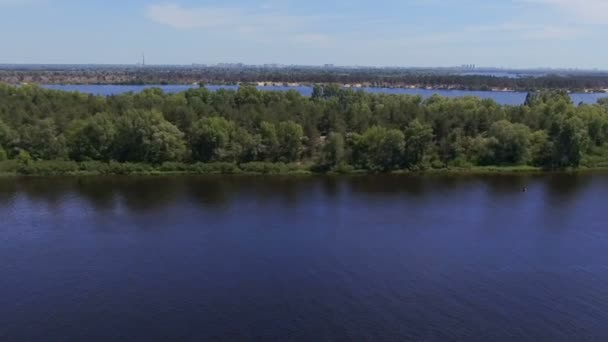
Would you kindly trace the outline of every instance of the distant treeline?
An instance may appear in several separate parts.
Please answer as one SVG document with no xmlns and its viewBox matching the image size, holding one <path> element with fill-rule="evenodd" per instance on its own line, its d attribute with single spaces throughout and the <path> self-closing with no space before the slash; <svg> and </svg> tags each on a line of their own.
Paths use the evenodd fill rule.
<svg viewBox="0 0 608 342">
<path fill-rule="evenodd" d="M 425 100 L 418 96 L 375 94 L 345 90 L 336 85 L 316 86 L 312 97 L 305 97 L 296 92 L 263 92 L 251 87 L 213 92 L 202 88 L 175 94 L 165 94 L 159 89 L 148 89 L 141 93 L 105 97 L 47 90 L 34 86 L 0 86 L 0 160 L 10 160 L 25 169 L 37 161 L 72 161 L 120 168 L 120 163 L 144 163 L 150 165 L 207 165 L 236 165 L 242 169 L 264 169 L 276 164 L 289 169 L 295 165 L 319 172 L 361 170 L 380 172 L 399 170 L 419 170 L 489 166 L 535 166 L 549 169 L 581 166 L 596 167 L 608 166 L 608 102 L 575 106 L 565 92 L 531 93 L 522 106 L 502 106 L 492 100 L 469 97 L 451 99 L 435 96 Z"/>
<path fill-rule="evenodd" d="M 85 84 L 189 84 L 193 83 L 216 84 L 256 83 L 263 82 L 286 83 L 325 84 L 337 83 L 344 84 L 357 84 L 380 87 L 401 87 L 408 86 L 442 88 L 453 88 L 467 90 L 475 90 L 508 89 L 530 91 L 543 90 L 568 90 L 572 91 L 608 89 L 608 74 L 547 75 L 536 77 L 522 77 L 516 78 L 479 75 L 463 75 L 432 72 L 416 72 L 406 69 L 371 69 L 367 68 L 355 69 L 287 68 L 272 69 L 264 68 L 222 68 L 218 67 L 172 68 L 153 67 L 155 68 L 127 69 L 23 70 L 0 70 L 0 82 L 16 84 L 20 83 L 53 84 L 62 83 Z"/>
</svg>

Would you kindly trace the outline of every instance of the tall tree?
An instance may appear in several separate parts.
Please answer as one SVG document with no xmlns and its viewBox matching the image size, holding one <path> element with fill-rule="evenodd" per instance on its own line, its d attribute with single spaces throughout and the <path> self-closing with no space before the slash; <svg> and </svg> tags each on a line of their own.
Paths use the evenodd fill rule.
<svg viewBox="0 0 608 342">
<path fill-rule="evenodd" d="M 117 129 L 115 155 L 116 159 L 120 161 L 128 161 L 158 163 L 169 161 L 178 161 L 183 159 L 186 151 L 186 147 L 184 141 L 184 134 L 176 127 L 164 119 L 161 113 L 156 111 L 140 110 L 132 110 L 119 117 L 116 122 Z"/>
<path fill-rule="evenodd" d="M 302 126 L 292 121 L 286 121 L 279 124 L 277 128 L 277 137 L 279 144 L 278 160 L 285 162 L 294 162 L 298 160 L 300 156 L 302 147 L 302 142 L 304 135 Z"/>
</svg>

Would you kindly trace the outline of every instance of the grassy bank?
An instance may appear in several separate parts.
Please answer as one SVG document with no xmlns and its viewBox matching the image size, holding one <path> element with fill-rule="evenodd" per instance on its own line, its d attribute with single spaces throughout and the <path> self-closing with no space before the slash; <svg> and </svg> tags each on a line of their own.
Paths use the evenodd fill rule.
<svg viewBox="0 0 608 342">
<path fill-rule="evenodd" d="M 27 163 L 21 163 L 15 160 L 0 162 L 0 176 L 47 176 L 70 175 L 150 175 L 173 174 L 287 174 L 311 174 L 310 170 L 307 166 L 298 164 L 268 163 L 248 163 L 239 165 L 232 163 L 196 163 L 192 164 L 182 163 L 165 163 L 157 165 L 141 163 L 95 162 L 51 161 L 34 161 Z"/>
<path fill-rule="evenodd" d="M 325 174 L 335 175 L 362 174 L 373 174 L 365 170 L 359 170 L 346 166 L 331 170 L 319 170 L 308 164 L 292 164 L 257 162 L 241 164 L 229 163 L 166 163 L 158 165 L 139 163 L 54 161 L 34 161 L 27 163 L 21 163 L 15 160 L 0 161 L 0 176 L 6 177 L 25 176 L 84 176 L 107 175 L 208 175 L 212 174 L 223 175 L 302 175 Z M 476 167 L 460 167 L 420 170 L 415 171 L 403 170 L 388 172 L 392 174 L 506 174 L 545 173 L 556 172 L 529 166 L 490 166 Z M 608 167 L 584 167 L 576 169 L 562 169 L 558 172 L 575 172 L 608 171 Z"/>
</svg>

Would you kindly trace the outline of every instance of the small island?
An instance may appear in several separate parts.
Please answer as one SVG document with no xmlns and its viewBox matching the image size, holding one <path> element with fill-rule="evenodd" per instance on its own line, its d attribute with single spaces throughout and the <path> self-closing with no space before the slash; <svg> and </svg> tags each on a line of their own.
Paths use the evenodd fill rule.
<svg viewBox="0 0 608 342">
<path fill-rule="evenodd" d="M 167 94 L 158 89 L 148 89 L 138 94 L 131 93 L 107 97 L 44 89 L 33 85 L 19 86 L 0 85 L 0 175 L 154 174 L 161 173 L 198 174 L 218 173 L 279 174 L 407 172 L 496 172 L 595 169 L 608 167 L 608 101 L 602 100 L 592 105 L 574 105 L 565 91 L 531 92 L 522 106 L 500 105 L 491 100 L 473 97 L 449 98 L 434 96 L 425 100 L 418 96 L 365 93 L 331 84 L 315 86 L 311 98 L 294 91 L 280 92 L 259 90 L 252 86 L 243 86 L 236 90 L 191 89 L 181 93 Z"/>
</svg>

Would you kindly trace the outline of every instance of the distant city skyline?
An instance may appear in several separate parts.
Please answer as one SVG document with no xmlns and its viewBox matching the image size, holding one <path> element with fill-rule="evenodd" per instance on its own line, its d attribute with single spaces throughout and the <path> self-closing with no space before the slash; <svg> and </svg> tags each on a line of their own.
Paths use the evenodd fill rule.
<svg viewBox="0 0 608 342">
<path fill-rule="evenodd" d="M 176 0 L 91 1 L 61 0 L 0 0 L 0 28 L 4 33 L 0 64 L 141 64 L 143 50 L 147 65 L 179 65 L 227 63 L 240 62 L 246 64 L 323 65 L 397 67 L 446 67 L 468 65 L 522 69 L 540 68 L 608 70 L 608 46 L 601 44 L 608 32 L 608 0 L 465 0 L 455 1 L 425 0 L 380 0 L 372 3 L 360 0 L 330 2 L 317 0 L 300 1 L 286 0 L 249 1 L 239 0 L 214 1 Z"/>
<path fill-rule="evenodd" d="M 593 72 L 608 72 L 608 69 L 594 68 L 562 67 L 514 67 L 488 66 L 464 65 L 428 66 L 386 65 L 372 66 L 374 65 L 316 64 L 293 64 L 273 63 L 251 64 L 237 62 L 199 63 L 177 64 L 150 64 L 146 62 L 144 65 L 141 60 L 134 63 L 29 63 L 0 63 L 0 69 L 5 68 L 18 68 L 23 67 L 40 68 L 44 69 L 45 67 L 52 68 L 72 67 L 111 68 L 128 68 L 133 67 L 160 68 L 164 67 L 171 68 L 187 68 L 206 67 L 210 68 L 219 67 L 248 68 L 252 67 L 261 68 L 321 68 L 372 69 L 441 70 L 480 71 L 507 71 L 511 72 L 526 71 L 570 71 Z"/>
</svg>

